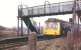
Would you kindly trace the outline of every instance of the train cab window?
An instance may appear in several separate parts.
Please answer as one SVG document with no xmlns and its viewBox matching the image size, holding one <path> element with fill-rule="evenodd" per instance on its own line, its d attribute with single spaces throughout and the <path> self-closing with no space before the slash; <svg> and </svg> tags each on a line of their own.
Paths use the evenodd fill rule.
<svg viewBox="0 0 81 50">
<path fill-rule="evenodd" d="M 52 28 L 56 29 L 58 24 L 55 22 L 52 23 L 51 21 L 47 26 L 49 27 L 47 28 Z"/>
</svg>

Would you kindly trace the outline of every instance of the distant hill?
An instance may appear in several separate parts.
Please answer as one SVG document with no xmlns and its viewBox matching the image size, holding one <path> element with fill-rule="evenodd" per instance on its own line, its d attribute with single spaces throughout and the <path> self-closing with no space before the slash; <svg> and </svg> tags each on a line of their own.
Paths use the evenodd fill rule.
<svg viewBox="0 0 81 50">
<path fill-rule="evenodd" d="M 0 25 L 0 30 L 5 30 L 6 28 L 7 27 L 1 26 Z"/>
<path fill-rule="evenodd" d="M 18 27 L 17 29 L 17 27 L 7 28 L 9 27 L 0 26 L 0 37 L 6 37 L 13 36 L 17 36 Z M 23 28 L 23 33 L 26 34 L 27 34 L 27 28 Z M 21 28 L 19 28 L 19 33 L 21 36 Z"/>
<path fill-rule="evenodd" d="M 2 26 L 0 26 L 0 37 L 4 37 L 15 36 L 17 35 L 17 28 L 9 28 Z"/>
</svg>

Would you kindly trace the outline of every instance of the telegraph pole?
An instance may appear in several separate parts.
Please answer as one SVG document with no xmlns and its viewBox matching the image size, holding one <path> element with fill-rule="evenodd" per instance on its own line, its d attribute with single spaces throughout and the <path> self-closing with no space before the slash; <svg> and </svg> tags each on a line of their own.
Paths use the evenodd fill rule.
<svg viewBox="0 0 81 50">
<path fill-rule="evenodd" d="M 80 12 L 81 14 L 80 10 L 79 3 L 78 4 L 79 0 L 74 0 L 73 11 L 73 16 L 72 29 L 72 33 L 73 33 L 72 37 L 73 41 L 73 46 L 75 43 L 77 44 L 75 48 L 74 46 L 74 50 L 78 50 L 78 43 L 79 45 L 78 41 L 79 41 L 78 39 L 76 43 L 76 37 L 77 39 L 81 38 L 79 36 L 79 24 Z M 78 15 L 78 25 L 76 27 L 77 22 L 76 24 L 76 15 Z"/>
<path fill-rule="evenodd" d="M 72 44 L 73 42 L 72 47 L 73 45 L 73 50 L 76 50 L 74 43 L 75 45 L 75 39 L 76 29 L 75 31 L 76 27 L 75 28 L 76 20 L 76 0 L 74 0 L 74 3 L 72 11 L 73 9 L 73 15 L 72 20 L 73 18 L 72 25 L 72 37 L 71 37 L 73 41 Z"/>
</svg>

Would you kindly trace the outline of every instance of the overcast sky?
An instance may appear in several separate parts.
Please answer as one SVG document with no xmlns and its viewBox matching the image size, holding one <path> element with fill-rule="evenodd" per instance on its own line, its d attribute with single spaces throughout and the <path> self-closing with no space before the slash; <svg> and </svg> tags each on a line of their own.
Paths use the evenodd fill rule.
<svg viewBox="0 0 81 50">
<path fill-rule="evenodd" d="M 21 4 L 22 1 L 22 4 L 26 5 L 30 7 L 33 6 L 40 5 L 44 4 L 45 0 L 0 0 L 0 25 L 7 27 L 16 27 L 17 25 L 17 18 L 18 12 L 17 14 L 18 5 Z M 54 3 L 68 1 L 72 1 L 70 0 L 46 0 L 50 2 L 50 3 Z M 65 17 L 65 18 L 63 16 L 58 17 L 56 18 L 60 18 L 61 17 L 63 19 L 64 18 L 65 20 L 69 20 Z M 71 16 L 70 14 L 69 17 Z"/>
</svg>

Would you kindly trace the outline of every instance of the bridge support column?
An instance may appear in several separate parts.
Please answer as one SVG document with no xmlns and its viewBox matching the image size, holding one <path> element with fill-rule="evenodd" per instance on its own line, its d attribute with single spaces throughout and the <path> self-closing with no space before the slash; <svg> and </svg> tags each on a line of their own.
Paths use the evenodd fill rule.
<svg viewBox="0 0 81 50">
<path fill-rule="evenodd" d="M 17 28 L 18 26 L 17 32 L 17 36 L 19 36 L 19 16 L 17 19 Z"/>
<path fill-rule="evenodd" d="M 18 20 L 17 23 L 18 30 L 17 31 L 17 36 L 21 36 L 19 35 L 23 36 L 23 20 L 22 19 L 18 17 L 17 20 Z M 21 24 L 21 25 L 20 26 L 20 24 Z"/>
<path fill-rule="evenodd" d="M 23 20 L 21 18 L 21 36 L 23 36 Z"/>
</svg>

